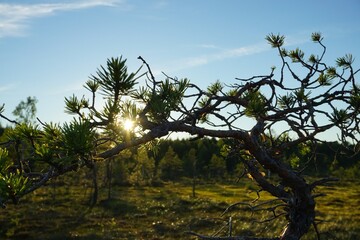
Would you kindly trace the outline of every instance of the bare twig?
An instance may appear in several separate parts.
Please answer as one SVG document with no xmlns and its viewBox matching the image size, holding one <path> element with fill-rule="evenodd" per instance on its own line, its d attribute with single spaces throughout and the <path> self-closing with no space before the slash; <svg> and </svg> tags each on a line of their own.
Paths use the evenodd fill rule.
<svg viewBox="0 0 360 240">
<path fill-rule="evenodd" d="M 320 234 L 318 230 L 317 225 L 315 221 L 312 222 L 314 223 L 312 223 L 314 227 L 316 233 L 317 239 L 318 240 L 320 240 Z"/>
<path fill-rule="evenodd" d="M 144 65 L 145 64 L 146 65 L 150 75 L 153 82 L 155 82 L 155 78 L 148 63 L 140 56 L 137 58 L 142 61 Z"/>
<path fill-rule="evenodd" d="M 322 185 L 325 186 L 323 185 L 327 185 L 331 182 L 336 182 L 340 180 L 337 178 L 330 177 L 328 178 L 324 178 L 316 181 L 310 184 L 311 188 L 313 189 L 318 186 Z"/>
<path fill-rule="evenodd" d="M 21 123 L 16 122 L 18 121 L 12 120 L 8 118 L 2 114 L 0 112 L 0 117 L 3 118 L 9 122 L 14 124 L 18 125 Z"/>
<path fill-rule="evenodd" d="M 198 237 L 199 239 L 208 240 L 279 240 L 279 238 L 278 237 L 274 238 L 261 238 L 253 237 L 241 236 L 223 237 L 218 237 L 206 236 L 193 232 L 187 232 L 187 234 Z"/>
</svg>

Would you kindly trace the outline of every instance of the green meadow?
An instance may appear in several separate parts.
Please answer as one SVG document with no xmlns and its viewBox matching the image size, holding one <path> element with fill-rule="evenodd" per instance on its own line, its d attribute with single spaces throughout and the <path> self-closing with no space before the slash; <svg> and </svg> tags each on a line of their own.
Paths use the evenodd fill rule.
<svg viewBox="0 0 360 240">
<path fill-rule="evenodd" d="M 73 239 L 89 240 L 112 239 L 197 239 L 188 232 L 194 232 L 206 235 L 228 236 L 229 232 L 229 220 L 231 216 L 231 235 L 264 236 L 277 236 L 285 225 L 285 218 L 278 218 L 272 221 L 266 221 L 273 216 L 271 212 L 265 211 L 255 211 L 248 207 L 263 203 L 264 208 L 272 207 L 268 200 L 274 199 L 264 192 L 260 192 L 258 197 L 256 185 L 250 180 L 244 180 L 221 184 L 215 183 L 199 183 L 196 187 L 196 196 L 193 197 L 190 181 L 184 180 L 180 183 L 165 183 L 158 187 L 114 186 L 111 190 L 111 199 L 108 198 L 108 190 L 105 186 L 100 188 L 97 205 L 90 209 L 88 204 L 92 189 L 87 183 L 66 185 L 60 179 L 52 184 L 38 190 L 22 199 L 18 205 L 9 204 L 6 209 L 1 209 L 0 222 L 0 239 L 50 239 L 54 240 Z M 343 181 L 336 185 L 318 188 L 316 192 L 327 194 L 317 199 L 317 223 L 322 239 L 360 239 L 360 191 L 359 182 Z M 303 239 L 316 239 L 315 230 L 311 230 Z M 235 206 L 224 212 L 233 203 L 240 203 Z M 271 202 L 276 204 L 280 202 Z"/>
</svg>

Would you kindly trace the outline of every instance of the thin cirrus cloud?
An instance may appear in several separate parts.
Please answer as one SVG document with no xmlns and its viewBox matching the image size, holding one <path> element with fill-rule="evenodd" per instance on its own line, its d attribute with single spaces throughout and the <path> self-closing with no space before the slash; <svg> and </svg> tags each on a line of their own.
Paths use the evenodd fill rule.
<svg viewBox="0 0 360 240">
<path fill-rule="evenodd" d="M 11 83 L 13 84 L 1 85 L 0 86 L 0 93 L 3 92 L 9 91 L 10 89 L 14 89 L 16 87 L 15 84 Z"/>
<path fill-rule="evenodd" d="M 221 61 L 233 58 L 237 58 L 257 54 L 271 50 L 271 47 L 265 42 L 261 42 L 263 43 L 259 43 L 236 48 L 228 49 L 222 48 L 212 44 L 204 44 L 198 45 L 198 47 L 206 49 L 212 50 L 213 53 L 204 55 L 185 58 L 176 60 L 171 64 L 168 67 L 166 71 L 170 72 L 174 72 L 191 68 L 198 67 L 209 64 L 215 62 Z M 304 34 L 294 34 L 296 35 L 286 37 L 284 45 L 287 47 L 295 45 L 300 45 L 310 41 L 308 39 Z"/>
<path fill-rule="evenodd" d="M 260 44 L 255 44 L 237 48 L 229 49 L 225 49 L 217 47 L 214 45 L 205 44 L 199 46 L 203 48 L 213 49 L 217 50 L 215 53 L 192 57 L 177 60 L 172 64 L 168 67 L 167 71 L 171 72 L 176 71 L 187 69 L 195 67 L 198 67 L 209 64 L 213 62 L 221 61 L 226 59 L 239 57 L 251 55 L 263 52 L 269 50 L 268 45 L 262 43 Z"/>
<path fill-rule="evenodd" d="M 90 8 L 102 6 L 109 6 L 107 7 L 115 6 L 123 1 L 119 0 L 84 0 L 82 1 L 78 1 L 58 3 L 25 4 L 0 3 L 0 38 L 10 36 L 16 36 L 23 35 L 26 28 L 30 20 L 36 18 L 54 14 L 61 11 L 69 11 L 73 10 Z"/>
</svg>

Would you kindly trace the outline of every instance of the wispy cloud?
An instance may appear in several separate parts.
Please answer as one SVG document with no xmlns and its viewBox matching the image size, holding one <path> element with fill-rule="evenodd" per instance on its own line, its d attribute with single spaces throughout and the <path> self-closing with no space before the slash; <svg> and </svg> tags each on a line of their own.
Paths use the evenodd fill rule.
<svg viewBox="0 0 360 240">
<path fill-rule="evenodd" d="M 0 85 L 0 92 L 4 92 L 10 90 L 10 89 L 14 89 L 15 88 L 15 84 L 8 84 L 6 85 Z"/>
<path fill-rule="evenodd" d="M 209 64 L 215 62 L 226 60 L 226 59 L 243 57 L 261 53 L 266 51 L 270 51 L 271 47 L 265 41 L 260 43 L 259 43 L 236 48 L 228 49 L 223 48 L 212 44 L 204 44 L 198 45 L 198 47 L 211 50 L 212 54 L 206 54 L 198 56 L 180 59 L 179 59 L 168 65 L 167 72 L 172 72 L 191 68 L 198 67 Z M 306 39 L 302 34 L 299 34 L 295 36 L 290 36 L 286 37 L 284 47 L 290 47 L 296 45 L 300 45 L 309 42 L 309 38 L 307 35 Z M 157 73 L 161 72 L 156 71 Z"/>
<path fill-rule="evenodd" d="M 169 4 L 168 0 L 157 0 L 154 4 L 154 8 L 157 9 L 161 9 L 165 7 Z"/>
<path fill-rule="evenodd" d="M 217 50 L 221 49 L 224 50 L 224 49 L 217 46 L 213 44 L 201 44 L 199 45 L 198 46 L 198 47 L 206 49 L 219 49 Z"/>
<path fill-rule="evenodd" d="M 246 56 L 255 54 L 270 50 L 269 46 L 265 43 L 257 44 L 236 48 L 230 49 L 225 49 L 217 47 L 214 45 L 205 44 L 198 47 L 219 50 L 214 53 L 193 57 L 186 58 L 178 60 L 170 66 L 167 70 L 169 72 L 182 70 L 201 66 L 215 62 L 225 60 L 231 58 Z"/>
<path fill-rule="evenodd" d="M 90 8 L 102 6 L 115 6 L 123 1 L 119 0 L 83 0 L 81 1 L 64 2 L 54 3 L 28 4 L 12 4 L 0 3 L 0 38 L 8 36 L 15 36 L 24 34 L 24 31 L 28 25 L 30 20 L 34 18 L 43 17 L 48 15 L 55 14 L 56 12 Z"/>
</svg>

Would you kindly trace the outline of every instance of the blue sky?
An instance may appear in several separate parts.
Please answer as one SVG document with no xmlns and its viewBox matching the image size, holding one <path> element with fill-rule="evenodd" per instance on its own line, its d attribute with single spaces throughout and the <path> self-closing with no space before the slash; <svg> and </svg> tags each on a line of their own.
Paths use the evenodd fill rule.
<svg viewBox="0 0 360 240">
<path fill-rule="evenodd" d="M 91 74 L 95 73 L 100 64 L 105 64 L 107 58 L 122 55 L 128 59 L 129 69 L 135 71 L 142 63 L 136 58 L 140 55 L 145 58 L 159 78 L 161 71 L 180 78 L 186 77 L 203 87 L 218 79 L 226 83 L 233 82 L 235 77 L 246 77 L 269 73 L 270 67 L 279 63 L 278 54 L 263 40 L 268 33 L 280 33 L 286 35 L 287 39 L 286 43 L 289 48 L 299 47 L 309 54 L 316 50 L 310 39 L 311 32 L 320 31 L 324 37 L 324 43 L 328 48 L 326 60 L 331 64 L 339 57 L 351 52 L 355 57 L 355 65 L 360 67 L 360 0 L 315 0 L 291 1 L 280 0 L 274 1 L 254 0 L 58 0 L 0 0 L 0 104 L 5 103 L 6 115 L 11 118 L 11 113 L 17 104 L 28 96 L 37 96 L 38 117 L 44 121 L 61 122 L 72 118 L 64 113 L 64 98 L 73 94 L 80 95 L 84 93 L 82 86 Z"/>
</svg>

